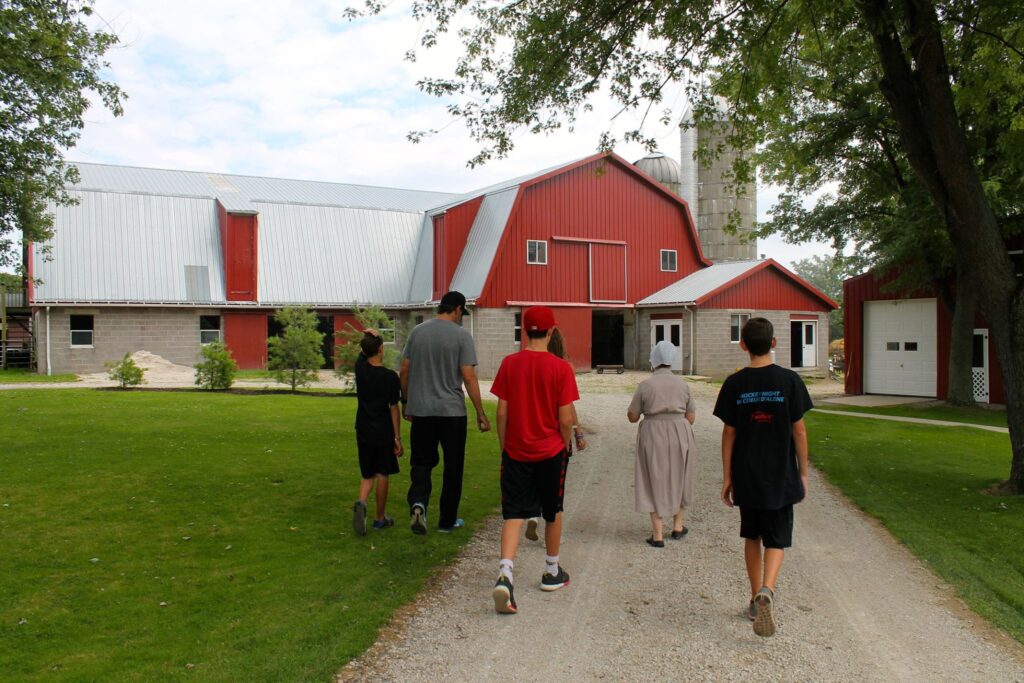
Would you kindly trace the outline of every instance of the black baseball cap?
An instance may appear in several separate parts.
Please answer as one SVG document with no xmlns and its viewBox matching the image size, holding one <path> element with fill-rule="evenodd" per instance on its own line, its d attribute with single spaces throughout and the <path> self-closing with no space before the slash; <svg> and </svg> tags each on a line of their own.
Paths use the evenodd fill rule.
<svg viewBox="0 0 1024 683">
<path fill-rule="evenodd" d="M 452 290 L 444 294 L 440 300 L 439 305 L 439 309 L 442 307 L 447 307 L 453 310 L 457 307 L 461 305 L 464 315 L 470 315 L 470 313 L 466 307 L 466 297 L 460 292 Z"/>
</svg>

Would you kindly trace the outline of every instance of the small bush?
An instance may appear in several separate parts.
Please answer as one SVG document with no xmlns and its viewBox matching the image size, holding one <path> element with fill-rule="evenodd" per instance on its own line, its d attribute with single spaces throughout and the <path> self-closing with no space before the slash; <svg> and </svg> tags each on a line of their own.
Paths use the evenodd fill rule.
<svg viewBox="0 0 1024 683">
<path fill-rule="evenodd" d="M 123 359 L 118 362 L 107 362 L 108 375 L 110 379 L 119 383 L 120 388 L 124 389 L 133 386 L 137 386 L 145 382 L 144 377 L 145 369 L 139 367 L 134 361 L 129 353 L 126 353 Z"/>
<path fill-rule="evenodd" d="M 278 382 L 290 385 L 292 391 L 318 380 L 318 371 L 323 365 L 322 349 L 324 334 L 317 330 L 318 320 L 315 312 L 305 307 L 287 307 L 278 311 L 276 317 L 283 327 L 282 335 L 268 338 L 268 370 L 272 371 Z"/>
<path fill-rule="evenodd" d="M 230 351 L 223 342 L 218 341 L 204 345 L 201 350 L 201 354 L 204 360 L 195 366 L 195 384 L 206 390 L 226 390 L 232 386 L 238 367 Z"/>
</svg>

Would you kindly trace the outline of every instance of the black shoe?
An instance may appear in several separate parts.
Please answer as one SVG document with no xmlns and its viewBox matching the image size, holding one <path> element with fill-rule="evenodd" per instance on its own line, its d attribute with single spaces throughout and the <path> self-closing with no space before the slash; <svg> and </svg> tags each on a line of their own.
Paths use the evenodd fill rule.
<svg viewBox="0 0 1024 683">
<path fill-rule="evenodd" d="M 367 533 L 366 520 L 367 509 L 365 504 L 361 501 L 356 501 L 353 507 L 353 528 L 356 534 L 363 537 Z"/>
<path fill-rule="evenodd" d="M 651 546 L 657 548 L 664 548 L 665 546 L 664 540 L 655 540 L 653 536 L 646 538 L 646 543 Z"/>
<path fill-rule="evenodd" d="M 496 612 L 500 614 L 513 614 L 517 613 L 517 606 L 514 597 L 513 587 L 511 581 L 504 575 L 500 575 L 492 592 Z"/>
<path fill-rule="evenodd" d="M 427 532 L 426 521 L 426 513 L 424 507 L 420 504 L 414 504 L 412 510 L 411 530 L 414 534 L 421 535 L 425 535 Z"/>
<path fill-rule="evenodd" d="M 685 537 L 689 533 L 689 529 L 684 526 L 682 530 L 678 531 L 672 530 L 670 536 L 674 540 L 679 540 Z"/>
<path fill-rule="evenodd" d="M 559 565 L 558 575 L 552 575 L 546 572 L 542 575 L 541 589 L 548 592 L 557 590 L 570 584 L 570 578 L 567 572 Z"/>
</svg>

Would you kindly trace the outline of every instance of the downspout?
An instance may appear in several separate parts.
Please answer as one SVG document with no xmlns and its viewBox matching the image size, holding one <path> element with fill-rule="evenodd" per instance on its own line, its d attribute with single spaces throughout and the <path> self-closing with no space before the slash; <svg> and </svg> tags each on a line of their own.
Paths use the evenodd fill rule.
<svg viewBox="0 0 1024 683">
<path fill-rule="evenodd" d="M 689 336 L 690 346 L 689 369 L 688 374 L 692 376 L 694 373 L 694 353 L 695 349 L 694 330 L 694 322 L 695 310 L 691 310 L 688 305 L 684 305 L 684 310 L 689 313 L 690 323 L 690 332 Z"/>
<path fill-rule="evenodd" d="M 50 306 L 46 306 L 46 356 L 47 376 L 52 376 L 51 361 L 51 350 L 50 317 Z"/>
</svg>

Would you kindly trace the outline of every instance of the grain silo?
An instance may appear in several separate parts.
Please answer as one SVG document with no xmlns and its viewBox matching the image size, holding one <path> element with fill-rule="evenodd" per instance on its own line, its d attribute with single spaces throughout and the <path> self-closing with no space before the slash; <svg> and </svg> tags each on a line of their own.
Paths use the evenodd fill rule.
<svg viewBox="0 0 1024 683">
<path fill-rule="evenodd" d="M 680 164 L 660 152 L 654 152 L 635 162 L 634 165 L 652 177 L 676 195 L 680 195 Z M 692 214 L 695 207 L 691 207 Z"/>
</svg>

